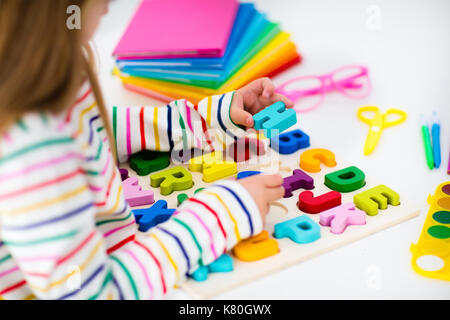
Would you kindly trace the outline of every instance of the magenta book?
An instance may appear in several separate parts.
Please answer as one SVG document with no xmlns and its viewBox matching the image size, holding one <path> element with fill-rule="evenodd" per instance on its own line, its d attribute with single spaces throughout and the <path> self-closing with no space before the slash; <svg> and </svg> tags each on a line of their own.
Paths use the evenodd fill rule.
<svg viewBox="0 0 450 320">
<path fill-rule="evenodd" d="M 115 49 L 112 55 L 119 57 L 137 58 L 192 57 L 206 56 L 211 57 L 219 57 L 224 54 L 234 22 L 239 5 L 237 0 L 143 0 L 140 4 Z"/>
</svg>

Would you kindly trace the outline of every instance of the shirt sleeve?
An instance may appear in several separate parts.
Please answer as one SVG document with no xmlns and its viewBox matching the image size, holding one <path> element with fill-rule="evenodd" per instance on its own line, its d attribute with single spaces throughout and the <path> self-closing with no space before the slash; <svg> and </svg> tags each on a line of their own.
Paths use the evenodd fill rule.
<svg viewBox="0 0 450 320">
<path fill-rule="evenodd" d="M 35 128 L 37 121 L 26 123 L 27 127 L 23 135 L 16 135 L 16 147 L 5 155 L 0 161 L 0 177 L 7 178 L 8 183 L 0 183 L 0 211 L 1 215 L 0 232 L 3 244 L 13 258 L 8 263 L 16 264 L 7 278 L 0 278 L 2 284 L 15 277 L 23 276 L 25 284 L 38 299 L 62 299 L 81 296 L 80 291 L 86 297 L 95 296 L 106 280 L 113 275 L 114 270 L 106 254 L 105 243 L 102 235 L 95 227 L 94 216 L 96 212 L 93 196 L 89 188 L 82 165 L 83 156 L 80 152 L 79 147 L 69 134 L 50 129 Z"/>
<path fill-rule="evenodd" d="M 135 241 L 114 252 L 111 256 L 122 269 L 117 271 L 115 275 L 122 287 L 122 292 L 128 292 L 127 299 L 157 299 L 162 297 L 175 286 L 180 284 L 200 266 L 209 264 L 233 247 L 239 240 L 262 232 L 262 220 L 255 202 L 245 188 L 235 181 L 229 181 L 221 182 L 203 190 L 184 202 L 175 212 L 169 220 L 152 228 L 146 233 L 138 232 Z"/>
<path fill-rule="evenodd" d="M 5 298 L 21 286 L 25 286 L 37 299 L 145 299 L 160 298 L 200 266 L 208 264 L 233 247 L 239 240 L 261 232 L 262 222 L 258 208 L 248 191 L 236 181 L 220 181 L 185 201 L 170 219 L 144 233 L 136 231 L 133 215 L 126 219 L 109 217 L 117 220 L 114 228 L 130 227 L 134 238 L 114 251 L 108 250 L 104 234 L 96 223 L 97 210 L 94 197 L 83 168 L 83 156 L 79 153 L 80 147 L 70 136 L 47 128 L 34 132 L 30 125 L 24 143 L 0 158 L 0 179 L 7 179 L 8 183 L 0 183 L 0 244 L 12 258 L 0 261 L 0 293 Z"/>
<path fill-rule="evenodd" d="M 211 151 L 223 148 L 223 144 L 228 144 L 245 135 L 245 130 L 233 123 L 230 116 L 230 108 L 234 92 L 230 92 L 225 94 L 210 96 L 200 101 L 196 106 L 184 99 L 174 101 L 164 107 L 153 107 L 149 106 L 137 107 L 113 107 L 112 121 L 119 161 L 123 162 L 127 161 L 130 155 L 142 150 L 168 151 L 179 150 L 188 150 L 194 148 Z"/>
</svg>

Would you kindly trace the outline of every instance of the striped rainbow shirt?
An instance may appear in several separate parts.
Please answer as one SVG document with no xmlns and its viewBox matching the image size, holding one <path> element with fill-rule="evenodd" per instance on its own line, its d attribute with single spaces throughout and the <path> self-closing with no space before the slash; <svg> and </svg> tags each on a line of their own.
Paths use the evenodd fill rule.
<svg viewBox="0 0 450 320">
<path fill-rule="evenodd" d="M 28 114 L 10 128 L 0 141 L 0 298 L 11 299 L 146 299 L 160 298 L 200 266 L 209 264 L 236 244 L 239 240 L 261 232 L 262 223 L 257 206 L 249 194 L 239 183 L 229 180 L 220 181 L 183 203 L 169 220 L 143 233 L 137 230 L 133 214 L 124 197 L 119 173 L 111 155 L 110 146 L 91 90 L 87 82 L 81 89 L 76 102 L 60 115 L 41 113 Z M 119 161 L 127 161 L 129 155 L 143 149 L 166 151 L 177 149 L 197 147 L 211 150 L 225 142 L 212 136 L 208 129 L 214 129 L 229 136 L 241 136 L 246 133 L 231 122 L 229 112 L 233 92 L 207 98 L 195 106 L 184 100 L 177 100 L 164 107 L 114 107 L 111 114 Z"/>
</svg>

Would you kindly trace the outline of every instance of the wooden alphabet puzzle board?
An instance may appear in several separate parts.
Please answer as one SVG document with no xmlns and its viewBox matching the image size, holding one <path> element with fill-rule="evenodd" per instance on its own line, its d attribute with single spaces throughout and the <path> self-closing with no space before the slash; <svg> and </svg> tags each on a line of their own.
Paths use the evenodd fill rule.
<svg viewBox="0 0 450 320">
<path fill-rule="evenodd" d="M 194 298 L 207 299 L 243 284 L 257 279 L 357 240 L 419 215 L 419 209 L 410 207 L 408 200 L 402 196 L 402 191 L 393 186 L 387 186 L 400 194 L 400 205 L 396 206 L 388 205 L 387 210 L 379 210 L 378 214 L 374 216 L 366 215 L 366 225 L 349 225 L 342 234 L 334 234 L 330 232 L 330 227 L 320 226 L 320 238 L 313 242 L 305 244 L 297 244 L 288 238 L 276 239 L 280 251 L 276 254 L 258 261 L 250 262 L 239 261 L 231 252 L 227 253 L 233 258 L 234 268 L 233 272 L 219 273 L 209 273 L 207 281 L 197 282 L 192 279 L 187 280 L 181 287 Z M 258 158 L 259 164 L 255 164 L 243 162 L 238 164 L 238 172 L 243 171 L 255 170 L 272 173 L 277 172 L 284 177 L 291 176 L 294 169 L 300 169 L 299 164 L 300 154 L 309 149 L 302 149 L 290 155 L 281 155 L 268 147 L 266 154 Z M 299 210 L 297 206 L 298 196 L 304 189 L 293 191 L 293 196 L 278 201 L 282 206 L 272 205 L 266 220 L 265 230 L 269 232 L 271 239 L 276 224 L 305 214 L 318 224 L 320 214 L 308 214 Z M 162 199 L 167 201 L 169 208 L 177 208 L 177 194 L 184 193 L 191 197 L 195 190 L 201 187 L 207 187 L 209 184 L 202 181 L 202 174 L 198 172 L 191 172 L 195 185 L 190 189 L 182 191 L 176 191 L 167 196 L 161 195 L 159 188 L 150 188 L 150 176 L 138 176 L 127 164 L 122 167 L 128 169 L 130 176 L 137 176 L 143 189 L 150 189 L 154 191 L 155 201 Z M 316 196 L 332 191 L 324 185 L 324 178 L 326 174 L 354 165 L 358 165 L 344 160 L 341 154 L 335 150 L 328 148 L 335 153 L 337 165 L 333 167 L 327 167 L 321 163 L 321 172 L 307 174 L 313 178 L 315 187 L 312 191 Z M 354 195 L 384 183 L 376 180 L 376 172 L 365 172 L 364 167 L 358 167 L 366 174 L 366 183 L 363 188 L 349 193 L 342 193 L 342 204 L 353 202 Z M 280 162 L 268 160 L 272 157 L 278 158 Z M 176 166 L 172 164 L 164 170 Z M 309 148 L 315 148 L 314 144 Z M 287 211 L 281 207 L 287 207 Z M 182 165 L 187 168 L 188 164 Z"/>
</svg>

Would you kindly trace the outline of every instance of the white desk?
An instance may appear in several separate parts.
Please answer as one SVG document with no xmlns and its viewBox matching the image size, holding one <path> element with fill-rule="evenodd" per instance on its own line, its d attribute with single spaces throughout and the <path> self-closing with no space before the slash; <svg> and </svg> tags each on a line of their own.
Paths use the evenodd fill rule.
<svg viewBox="0 0 450 320">
<path fill-rule="evenodd" d="M 450 179 L 446 173 L 450 140 L 450 2 L 445 0 L 424 1 L 353 0 L 339 1 L 258 0 L 252 2 L 272 20 L 281 22 L 283 29 L 290 33 L 304 59 L 302 64 L 291 69 L 274 79 L 276 84 L 298 75 L 321 74 L 347 64 L 363 64 L 369 66 L 373 89 L 369 98 L 361 101 L 350 100 L 338 94 L 330 94 L 318 109 L 301 117 L 301 128 L 311 136 L 312 145 L 316 147 L 315 141 L 325 143 L 338 153 L 347 155 L 345 160 L 364 168 L 367 175 L 377 175 L 377 180 L 391 187 L 405 197 L 415 202 L 422 210 L 419 217 L 375 234 L 356 242 L 218 296 L 221 299 L 450 299 L 450 286 L 448 282 L 430 279 L 418 275 L 411 269 L 409 247 L 417 241 L 428 209 L 426 198 L 441 183 Z M 103 20 L 95 37 L 99 56 L 101 81 L 107 105 L 162 105 L 162 103 L 127 91 L 122 88 L 119 80 L 111 75 L 113 61 L 111 54 L 139 0 L 119 0 L 111 3 L 109 13 Z M 356 109 L 362 104 L 375 104 L 382 108 L 395 107 L 408 111 L 409 117 L 406 123 L 386 130 L 375 152 L 369 157 L 363 156 L 362 149 L 368 128 L 356 118 Z M 430 171 L 426 166 L 419 123 L 420 112 L 431 116 L 432 109 L 438 111 L 442 123 L 441 134 L 443 164 L 439 170 Z M 190 298 L 180 290 L 175 290 L 167 298 Z M 377 10 L 380 15 L 377 25 Z"/>
</svg>

